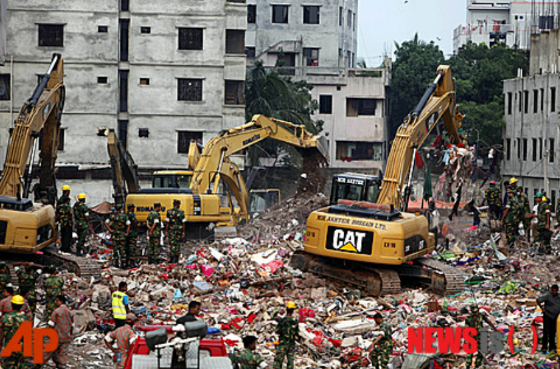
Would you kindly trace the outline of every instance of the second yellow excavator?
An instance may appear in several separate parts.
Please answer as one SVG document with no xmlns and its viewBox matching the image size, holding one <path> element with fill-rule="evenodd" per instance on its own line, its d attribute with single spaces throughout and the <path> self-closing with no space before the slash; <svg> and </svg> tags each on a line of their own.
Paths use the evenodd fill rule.
<svg viewBox="0 0 560 369">
<path fill-rule="evenodd" d="M 463 290 L 463 277 L 459 270 L 424 256 L 435 249 L 435 236 L 430 233 L 427 218 L 420 214 L 406 213 L 409 193 L 412 162 L 416 152 L 437 124 L 442 120 L 452 142 L 458 144 L 463 141 L 458 132 L 462 118 L 457 105 L 454 83 L 449 66 L 439 66 L 435 80 L 427 89 L 414 111 L 405 118 L 404 122 L 399 128 L 392 146 L 383 178 L 347 173 L 336 177 L 332 187 L 331 206 L 312 212 L 307 221 L 304 251 L 295 253 L 292 258 L 292 265 L 300 269 L 323 275 L 362 287 L 375 295 L 400 293 L 401 289 L 401 279 L 410 279 L 416 282 L 423 282 L 435 292 L 443 295 L 452 294 Z"/>
</svg>

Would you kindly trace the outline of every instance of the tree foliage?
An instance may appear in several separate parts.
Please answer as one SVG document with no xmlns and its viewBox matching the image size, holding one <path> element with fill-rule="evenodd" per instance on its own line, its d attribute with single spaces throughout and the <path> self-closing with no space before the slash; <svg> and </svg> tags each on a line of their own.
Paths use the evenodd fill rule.
<svg viewBox="0 0 560 369">
<path fill-rule="evenodd" d="M 315 122 L 310 118 L 318 106 L 317 101 L 312 99 L 310 92 L 313 86 L 304 81 L 294 81 L 288 76 L 281 73 L 281 69 L 266 69 L 261 61 L 257 61 L 252 69 L 248 71 L 247 76 L 245 93 L 246 107 L 245 113 L 246 121 L 250 121 L 254 115 L 259 114 L 291 122 L 295 124 L 304 125 L 309 132 L 316 134 L 322 129 L 322 122 Z M 275 152 L 277 147 L 292 153 L 293 149 L 286 145 L 282 145 L 277 142 L 273 143 L 265 141 L 249 148 L 249 156 L 251 165 L 258 165 L 258 159 L 265 152 Z"/>
</svg>

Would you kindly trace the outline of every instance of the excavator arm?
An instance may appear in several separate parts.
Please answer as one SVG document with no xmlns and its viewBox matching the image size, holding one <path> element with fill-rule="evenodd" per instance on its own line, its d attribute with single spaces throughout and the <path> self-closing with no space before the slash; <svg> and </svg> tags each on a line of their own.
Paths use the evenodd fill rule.
<svg viewBox="0 0 560 369">
<path fill-rule="evenodd" d="M 461 125 L 463 117 L 458 108 L 456 97 L 454 82 L 449 66 L 442 65 L 438 67 L 436 79 L 429 86 L 414 111 L 406 117 L 403 124 L 399 127 L 389 155 L 381 190 L 377 203 L 385 205 L 392 205 L 403 208 L 401 198 L 403 188 L 411 167 L 415 152 L 420 148 L 430 133 L 438 123 L 442 121 L 453 143 L 457 144 L 461 142 L 458 131 Z"/>
<path fill-rule="evenodd" d="M 255 115 L 251 121 L 239 127 L 226 130 L 210 140 L 205 146 L 198 159 L 191 185 L 193 193 L 202 194 L 212 190 L 211 183 L 219 180 L 219 175 L 224 169 L 227 157 L 263 140 L 268 138 L 287 143 L 298 148 L 307 149 L 327 159 L 326 147 L 320 138 L 307 131 L 303 125 L 296 125 L 292 123 L 266 117 L 262 115 Z"/>
<path fill-rule="evenodd" d="M 63 82 L 63 61 L 60 54 L 54 54 L 48 70 L 36 87 L 31 97 L 24 103 L 19 112 L 12 131 L 2 178 L 0 182 L 0 195 L 20 198 L 22 181 L 25 176 L 25 170 L 29 159 L 31 168 L 33 164 L 30 154 L 34 147 L 36 138 L 42 133 L 42 144 L 40 150 L 40 180 L 37 192 L 44 190 L 49 191 L 49 199 L 53 200 L 52 195 L 56 196 L 55 179 L 55 174 L 54 170 L 58 147 L 62 112 L 64 103 L 65 89 Z M 29 181 L 26 181 L 23 193 L 26 198 L 29 192 Z"/>
<path fill-rule="evenodd" d="M 121 204 L 125 204 L 127 193 L 137 193 L 140 189 L 137 167 L 132 157 L 127 151 L 113 129 L 106 130 L 107 140 L 107 148 L 111 163 L 112 174 L 114 194 L 113 195 L 116 203 Z"/>
</svg>

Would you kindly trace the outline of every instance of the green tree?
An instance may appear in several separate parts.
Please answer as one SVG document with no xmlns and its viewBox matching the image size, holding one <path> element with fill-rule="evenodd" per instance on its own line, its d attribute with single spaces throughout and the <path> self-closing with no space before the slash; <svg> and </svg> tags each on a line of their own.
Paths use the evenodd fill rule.
<svg viewBox="0 0 560 369">
<path fill-rule="evenodd" d="M 251 120 L 254 115 L 259 114 L 305 126 L 307 130 L 315 134 L 319 133 L 322 128 L 322 121 L 315 122 L 311 119 L 311 115 L 318 106 L 317 102 L 313 100 L 310 92 L 313 86 L 304 81 L 295 82 L 288 76 L 281 73 L 281 69 L 266 69 L 261 61 L 256 61 L 253 68 L 248 71 L 245 92 L 246 108 L 245 113 L 247 122 Z M 290 157 L 294 158 L 295 150 L 290 146 L 275 142 L 265 141 L 249 148 L 249 158 L 252 165 L 259 165 L 258 159 L 264 152 L 271 153 L 276 153 L 278 148 L 290 152 Z"/>
<path fill-rule="evenodd" d="M 400 125 L 405 117 L 412 111 L 421 98 L 429 83 L 433 81 L 438 66 L 444 63 L 444 54 L 434 42 L 427 43 L 419 39 L 416 33 L 413 40 L 404 42 L 399 46 L 396 42 L 395 62 L 393 63 L 390 98 L 390 134 L 392 138 L 396 130 Z"/>
</svg>

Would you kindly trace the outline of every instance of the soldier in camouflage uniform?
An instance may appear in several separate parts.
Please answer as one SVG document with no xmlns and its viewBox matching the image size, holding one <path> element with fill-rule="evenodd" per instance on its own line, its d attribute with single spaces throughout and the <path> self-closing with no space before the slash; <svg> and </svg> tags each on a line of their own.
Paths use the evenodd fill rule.
<svg viewBox="0 0 560 369">
<path fill-rule="evenodd" d="M 519 219 L 523 224 L 524 229 L 526 233 L 526 238 L 528 241 L 530 240 L 529 235 L 529 231 L 530 221 L 532 216 L 532 212 L 531 210 L 529 201 L 526 195 L 523 191 L 522 187 L 518 186 L 517 189 L 517 199 L 520 207 L 519 210 Z"/>
<path fill-rule="evenodd" d="M 273 366 L 273 369 L 281 369 L 285 356 L 287 359 L 287 369 L 294 369 L 295 342 L 299 337 L 299 330 L 298 321 L 292 317 L 292 315 L 296 307 L 294 302 L 288 302 L 286 312 L 287 310 L 286 316 L 279 323 L 276 329 L 279 336 L 279 342 L 276 348 L 276 354 Z"/>
<path fill-rule="evenodd" d="M 494 220 L 499 219 L 499 215 L 501 211 L 502 202 L 501 199 L 501 192 L 496 186 L 496 181 L 491 181 L 488 188 L 485 192 L 485 197 L 482 204 L 487 203 L 489 207 L 489 213 Z"/>
<path fill-rule="evenodd" d="M 149 242 L 147 255 L 148 257 L 148 263 L 151 264 L 157 263 L 157 260 L 161 252 L 161 246 L 160 242 L 161 232 L 161 217 L 159 213 L 161 209 L 161 203 L 154 203 L 154 210 L 148 215 L 147 222 Z"/>
<path fill-rule="evenodd" d="M 376 313 L 373 318 L 379 327 L 379 329 L 384 333 L 375 339 L 367 350 L 367 351 L 371 350 L 369 357 L 373 367 L 378 369 L 381 364 L 381 368 L 387 368 L 388 363 L 391 355 L 393 351 L 393 346 L 392 331 L 390 325 L 386 322 L 383 321 L 383 317 L 380 313 Z"/>
<path fill-rule="evenodd" d="M 538 205 L 537 214 L 532 216 L 537 218 L 536 232 L 535 237 L 535 242 L 538 242 L 545 246 L 545 251 L 548 255 L 551 253 L 550 238 L 551 240 L 552 233 L 550 225 L 551 224 L 550 217 L 551 212 L 550 209 L 550 205 L 542 200 L 542 193 L 538 192 L 535 196 L 535 201 Z"/>
<path fill-rule="evenodd" d="M 11 283 L 11 276 L 8 268 L 5 262 L 0 262 L 0 292 L 3 291 L 6 286 Z"/>
<path fill-rule="evenodd" d="M 44 287 L 46 294 L 46 308 L 44 318 L 48 320 L 52 313 L 56 307 L 55 301 L 56 297 L 62 294 L 63 289 L 64 285 L 64 279 L 57 275 L 58 273 L 57 269 L 51 266 L 49 269 L 50 276 L 46 279 L 44 283 Z"/>
<path fill-rule="evenodd" d="M 502 218 L 502 222 L 504 223 L 507 242 L 507 246 L 513 246 L 515 240 L 518 233 L 518 227 L 519 221 L 518 217 L 519 211 L 519 204 L 515 197 L 515 191 L 510 189 L 508 192 L 508 198 Z"/>
<path fill-rule="evenodd" d="M 179 208 L 181 203 L 180 200 L 174 200 L 173 203 L 174 207 L 167 211 L 166 224 L 166 231 L 170 248 L 170 263 L 177 263 L 179 260 L 181 249 L 181 242 L 185 235 L 185 230 L 186 220 L 184 211 Z"/>
<path fill-rule="evenodd" d="M 21 263 L 25 265 L 25 269 L 18 266 L 14 268 L 18 277 L 19 291 L 20 295 L 24 295 L 20 292 L 23 290 L 29 291 L 27 298 L 32 314 L 35 315 L 36 309 L 36 305 L 37 301 L 35 287 L 36 289 L 36 282 L 41 273 L 41 269 L 34 269 L 33 265 L 26 263 Z"/>
<path fill-rule="evenodd" d="M 116 204 L 116 213 L 114 214 L 106 221 L 106 225 L 112 235 L 113 247 L 113 262 L 116 267 L 123 268 L 127 268 L 126 247 L 126 238 L 129 233 L 130 227 L 130 222 L 126 214 L 123 213 L 123 208 L 122 204 Z"/>
<path fill-rule="evenodd" d="M 73 224 L 72 215 L 72 210 L 70 206 L 70 198 L 64 196 L 59 199 L 56 211 L 56 221 L 60 224 L 61 246 L 61 251 L 67 252 L 71 252 L 72 234 L 72 228 Z"/>
<path fill-rule="evenodd" d="M 256 350 L 257 338 L 254 336 L 247 336 L 243 338 L 243 341 L 245 349 L 241 352 L 238 351 L 230 356 L 233 365 L 238 365 L 238 369 L 263 369 L 268 367 L 265 361 L 261 358 L 259 354 L 254 352 L 255 348 Z"/>
<path fill-rule="evenodd" d="M 74 218 L 78 237 L 78 241 L 76 247 L 76 255 L 84 255 L 84 246 L 86 242 L 89 228 L 89 209 L 85 204 L 86 196 L 83 192 L 78 195 L 78 202 L 73 206 Z"/>
<path fill-rule="evenodd" d="M 20 311 L 23 307 L 24 301 L 23 297 L 16 295 L 11 299 L 12 311 L 2 317 L 1 323 L 0 340 L 0 346 L 5 347 L 12 338 L 22 323 L 28 320 L 24 313 Z M 24 369 L 28 368 L 28 364 L 23 356 L 23 352 L 13 352 L 10 357 L 5 358 L 1 366 L 5 369 Z"/>
<path fill-rule="evenodd" d="M 138 226 L 138 221 L 135 214 L 135 204 L 129 204 L 128 209 L 127 216 L 130 223 L 130 229 L 128 235 L 126 239 L 126 248 L 127 262 L 130 267 L 135 267 L 135 261 L 134 257 L 136 256 L 137 250 Z"/>
<path fill-rule="evenodd" d="M 470 308 L 470 314 L 465 320 L 465 327 L 475 328 L 478 333 L 475 338 L 476 338 L 479 348 L 481 347 L 480 338 L 480 331 L 483 326 L 483 322 L 485 322 L 491 326 L 495 331 L 497 327 L 484 315 L 480 314 L 478 306 L 476 304 L 472 304 Z M 475 365 L 474 367 L 477 368 L 481 367 L 484 356 L 479 350 L 476 354 L 477 355 Z M 466 360 L 466 368 L 470 368 L 472 364 L 474 354 L 468 354 Z"/>
</svg>

